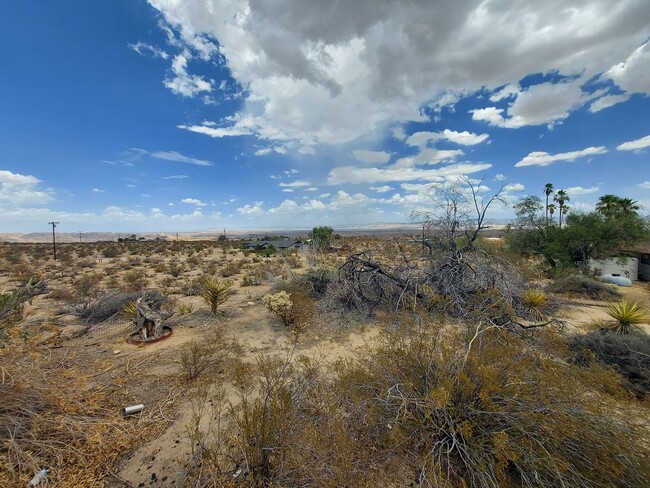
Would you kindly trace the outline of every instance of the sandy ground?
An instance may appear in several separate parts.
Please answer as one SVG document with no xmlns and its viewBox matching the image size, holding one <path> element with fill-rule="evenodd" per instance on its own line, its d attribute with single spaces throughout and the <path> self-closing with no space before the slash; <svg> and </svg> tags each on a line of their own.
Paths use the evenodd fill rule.
<svg viewBox="0 0 650 488">
<path fill-rule="evenodd" d="M 572 300 L 568 302 L 566 307 L 562 307 L 558 314 L 558 318 L 564 321 L 569 332 L 582 332 L 599 328 L 601 323 L 606 322 L 609 318 L 606 312 L 607 302 L 584 300 Z M 618 287 L 619 292 L 621 292 L 626 300 L 637 303 L 650 310 L 650 284 L 647 283 L 635 282 L 632 287 Z M 650 333 L 650 324 L 639 325 L 646 333 Z"/>
</svg>

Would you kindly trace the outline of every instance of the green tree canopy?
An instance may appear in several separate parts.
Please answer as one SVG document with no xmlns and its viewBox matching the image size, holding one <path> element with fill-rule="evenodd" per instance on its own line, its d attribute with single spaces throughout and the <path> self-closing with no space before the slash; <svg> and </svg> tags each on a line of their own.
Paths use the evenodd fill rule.
<svg viewBox="0 0 650 488">
<path fill-rule="evenodd" d="M 539 206 L 540 200 L 536 197 L 527 197 L 515 206 L 517 217 L 515 224 L 506 237 L 507 245 L 512 249 L 525 255 L 538 254 L 542 255 L 551 267 L 560 269 L 586 265 L 592 259 L 616 256 L 622 251 L 645 239 L 650 238 L 650 226 L 644 219 L 640 218 L 632 208 L 637 203 L 633 201 L 628 205 L 629 211 L 613 210 L 610 195 L 604 195 L 596 212 L 568 214 L 564 227 L 553 225 L 541 225 L 542 218 Z M 614 196 L 614 206 L 617 201 L 624 200 Z"/>
<path fill-rule="evenodd" d="M 312 242 L 312 247 L 317 250 L 329 247 L 331 239 L 333 232 L 333 228 L 328 226 L 320 226 L 318 227 L 314 227 L 309 236 Z"/>
</svg>

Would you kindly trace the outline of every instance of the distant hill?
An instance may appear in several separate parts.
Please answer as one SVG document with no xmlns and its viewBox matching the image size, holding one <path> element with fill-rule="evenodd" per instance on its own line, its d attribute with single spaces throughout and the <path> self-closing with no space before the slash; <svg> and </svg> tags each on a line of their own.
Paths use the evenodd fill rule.
<svg viewBox="0 0 650 488">
<path fill-rule="evenodd" d="M 371 224 L 363 226 L 334 226 L 334 233 L 346 236 L 354 236 L 375 235 L 380 236 L 403 235 L 419 235 L 422 230 L 421 224 L 408 222 L 402 223 Z M 307 237 L 312 228 L 307 229 L 239 229 L 229 230 L 225 233 L 229 239 L 261 238 L 268 235 L 280 235 L 293 238 Z M 147 240 L 153 240 L 157 238 L 165 240 L 175 240 L 177 236 L 182 240 L 216 240 L 223 234 L 223 230 L 202 231 L 173 233 L 165 232 L 148 232 L 135 234 L 138 238 L 143 237 Z M 34 243 L 49 243 L 52 239 L 52 232 L 39 232 L 35 233 L 8 233 L 0 234 L 0 242 Z M 102 232 L 81 232 L 81 238 L 81 242 L 116 241 L 120 238 L 130 237 L 132 233 Z M 499 235 L 509 221 L 497 220 L 486 221 L 488 227 L 485 233 Z M 58 243 L 78 243 L 80 239 L 79 233 L 56 232 L 56 239 Z"/>
<path fill-rule="evenodd" d="M 52 232 L 33 233 L 21 234 L 17 233 L 5 234 L 0 234 L 0 242 L 20 242 L 25 243 L 32 242 L 39 243 L 52 241 Z M 129 237 L 132 234 L 124 233 L 96 232 L 81 233 L 81 242 L 115 241 L 119 238 Z M 56 232 L 56 241 L 62 243 L 80 242 L 80 238 L 79 233 L 60 233 Z M 158 237 L 167 240 L 171 239 L 169 235 L 161 233 L 141 233 L 137 237 L 145 237 L 145 239 L 151 240 Z"/>
</svg>

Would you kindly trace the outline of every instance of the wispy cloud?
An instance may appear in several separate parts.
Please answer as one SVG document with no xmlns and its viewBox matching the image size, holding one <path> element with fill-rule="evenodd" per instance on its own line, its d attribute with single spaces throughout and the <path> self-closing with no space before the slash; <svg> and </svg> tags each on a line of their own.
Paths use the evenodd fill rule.
<svg viewBox="0 0 650 488">
<path fill-rule="evenodd" d="M 187 156 L 184 155 L 176 151 L 155 151 L 148 154 L 153 158 L 191 164 L 199 166 L 212 166 L 215 164 L 212 162 L 207 160 L 203 160 Z"/>
<path fill-rule="evenodd" d="M 642 149 L 650 146 L 650 135 L 638 139 L 626 142 L 618 146 L 617 145 L 617 150 L 622 151 L 634 151 Z"/>
<path fill-rule="evenodd" d="M 566 162 L 572 162 L 579 158 L 587 156 L 598 155 L 606 153 L 607 151 L 603 145 L 598 147 L 589 147 L 582 150 L 560 153 L 553 155 L 546 152 L 536 151 L 530 153 L 521 160 L 515 164 L 515 167 L 538 166 L 547 166 L 557 162 L 565 161 Z"/>
<path fill-rule="evenodd" d="M 601 189 L 600 188 L 596 186 L 591 186 L 593 187 L 585 188 L 580 186 L 576 186 L 574 187 L 570 187 L 565 189 L 566 192 L 571 196 L 575 196 L 595 193 L 599 191 Z"/>
<path fill-rule="evenodd" d="M 285 188 L 291 188 L 310 187 L 311 185 L 312 184 L 308 181 L 297 180 L 289 183 L 280 183 L 279 186 Z"/>
<path fill-rule="evenodd" d="M 166 60 L 169 58 L 169 54 L 163 50 L 151 45 L 141 41 L 136 42 L 128 45 L 128 47 L 137 53 L 143 56 L 150 56 L 156 58 L 160 58 Z"/>
</svg>

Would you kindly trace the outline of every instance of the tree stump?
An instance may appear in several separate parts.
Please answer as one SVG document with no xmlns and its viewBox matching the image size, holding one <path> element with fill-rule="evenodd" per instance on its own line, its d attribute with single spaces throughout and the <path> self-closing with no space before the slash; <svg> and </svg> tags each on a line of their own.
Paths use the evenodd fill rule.
<svg viewBox="0 0 650 488">
<path fill-rule="evenodd" d="M 136 301 L 136 309 L 137 313 L 134 319 L 135 333 L 140 335 L 142 340 L 153 340 L 163 336 L 163 320 L 160 314 L 152 309 L 145 296 Z"/>
</svg>

